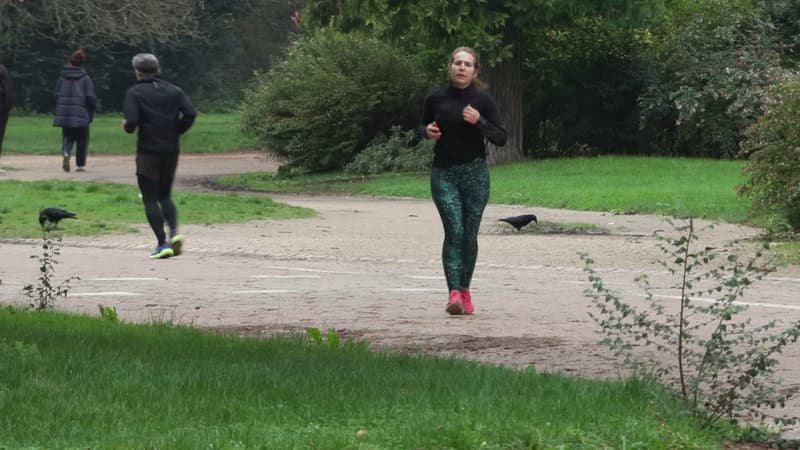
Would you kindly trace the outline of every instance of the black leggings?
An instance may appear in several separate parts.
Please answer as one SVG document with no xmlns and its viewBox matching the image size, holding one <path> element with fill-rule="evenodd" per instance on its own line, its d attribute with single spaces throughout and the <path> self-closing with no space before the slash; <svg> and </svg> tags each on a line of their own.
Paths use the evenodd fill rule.
<svg viewBox="0 0 800 450">
<path fill-rule="evenodd" d="M 478 159 L 472 162 L 445 168 L 433 168 L 431 176 L 431 190 L 433 199 L 441 218 L 445 234 L 442 252 L 443 267 L 449 291 L 469 288 L 477 259 L 478 249 L 478 233 L 483 213 L 489 198 L 490 187 L 489 172 L 485 160 Z"/>
<path fill-rule="evenodd" d="M 172 179 L 164 180 L 160 182 L 138 174 L 137 178 L 145 209 L 147 219 L 158 241 L 158 245 L 163 245 L 166 241 L 166 234 L 164 228 L 165 221 L 174 233 L 177 229 L 177 209 L 171 198 Z"/>
<path fill-rule="evenodd" d="M 76 164 L 79 168 L 85 166 L 88 152 L 89 138 L 89 127 L 79 127 L 75 128 L 67 127 L 62 127 L 62 154 L 67 157 L 71 156 L 73 146 L 77 149 L 76 160 Z"/>
</svg>

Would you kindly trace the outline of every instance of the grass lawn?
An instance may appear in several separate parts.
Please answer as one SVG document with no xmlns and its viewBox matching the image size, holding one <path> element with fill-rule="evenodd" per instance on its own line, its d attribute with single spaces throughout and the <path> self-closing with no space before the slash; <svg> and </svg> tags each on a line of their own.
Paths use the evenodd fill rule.
<svg viewBox="0 0 800 450">
<path fill-rule="evenodd" d="M 185 153 L 217 153 L 259 149 L 257 142 L 241 133 L 238 128 L 238 115 L 229 113 L 204 114 L 200 112 L 192 128 L 182 137 L 181 150 Z M 3 153 L 14 154 L 60 154 L 61 136 L 61 129 L 52 126 L 52 115 L 28 115 L 22 116 L 12 115 L 8 123 L 3 148 Z M 121 129 L 122 114 L 105 114 L 96 117 L 90 127 L 90 140 L 89 149 L 90 155 L 115 154 L 135 154 L 136 142 L 136 134 L 127 134 Z"/>
<path fill-rule="evenodd" d="M 676 401 L 652 385 L 637 381 L 605 382 L 507 369 L 451 359 L 369 352 L 367 345 L 336 340 L 331 334 L 319 343 L 305 338 L 246 339 L 209 334 L 190 328 L 164 324 L 138 325 L 51 312 L 32 312 L 0 307 L 0 448 L 155 448 L 188 449 L 211 448 L 428 449 L 635 448 L 649 449 L 718 448 L 734 432 L 730 426 L 702 428 Z"/>
<path fill-rule="evenodd" d="M 65 229 L 72 235 L 94 235 L 104 233 L 132 231 L 131 224 L 145 224 L 144 211 L 137 186 L 103 183 L 87 183 L 71 181 L 50 181 L 28 182 L 4 180 L 0 182 L 0 237 L 11 237 L 20 238 L 41 237 L 42 233 L 37 221 L 39 208 L 53 206 L 60 207 L 78 213 L 80 220 L 66 220 L 61 223 L 60 228 Z M 173 198 L 180 211 L 180 219 L 182 224 L 208 224 L 239 223 L 261 219 L 286 219 L 311 217 L 315 215 L 315 211 L 275 202 L 265 197 L 248 195 L 177 192 Z"/>
<path fill-rule="evenodd" d="M 747 211 L 750 203 L 736 195 L 736 187 L 745 181 L 740 172 L 744 162 L 701 159 L 606 156 L 606 157 L 545 160 L 491 167 L 491 203 L 508 204 L 582 210 L 650 213 L 681 217 L 698 217 L 734 223 L 749 222 Z M 429 173 L 386 174 L 374 177 L 355 177 L 340 173 L 292 178 L 281 178 L 273 173 L 222 177 L 219 182 L 275 192 L 342 192 L 366 195 L 430 198 Z"/>
</svg>

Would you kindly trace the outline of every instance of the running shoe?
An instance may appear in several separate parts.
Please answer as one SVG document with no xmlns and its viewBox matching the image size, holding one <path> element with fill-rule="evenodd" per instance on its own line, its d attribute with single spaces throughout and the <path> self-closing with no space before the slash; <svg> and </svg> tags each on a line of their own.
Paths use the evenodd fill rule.
<svg viewBox="0 0 800 450">
<path fill-rule="evenodd" d="M 169 242 L 175 257 L 178 256 L 182 253 L 182 248 L 184 240 L 184 236 L 178 234 L 171 237 Z"/>
<path fill-rule="evenodd" d="M 64 155 L 62 161 L 62 169 L 66 172 L 70 172 L 70 156 L 66 155 Z"/>
<path fill-rule="evenodd" d="M 76 169 L 77 172 L 84 172 L 85 170 L 84 166 L 78 166 Z"/>
<path fill-rule="evenodd" d="M 167 243 L 156 247 L 155 251 L 150 255 L 150 259 L 159 259 L 168 258 L 174 256 L 173 248 Z"/>
<path fill-rule="evenodd" d="M 463 314 L 467 315 L 471 315 L 475 313 L 475 308 L 472 302 L 470 290 L 467 288 L 465 288 L 460 291 L 461 293 L 463 310 Z"/>
<path fill-rule="evenodd" d="M 452 315 L 462 315 L 464 312 L 461 293 L 457 290 L 450 291 L 448 302 L 446 309 L 447 312 Z"/>
</svg>

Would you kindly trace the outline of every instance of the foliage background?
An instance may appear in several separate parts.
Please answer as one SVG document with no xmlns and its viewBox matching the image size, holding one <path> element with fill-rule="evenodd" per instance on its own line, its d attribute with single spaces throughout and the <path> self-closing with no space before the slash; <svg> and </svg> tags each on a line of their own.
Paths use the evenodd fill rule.
<svg viewBox="0 0 800 450">
<path fill-rule="evenodd" d="M 758 164 L 754 148 L 742 153 L 739 147 L 782 87 L 797 76 L 800 46 L 800 0 L 578 0 L 560 3 L 547 0 L 421 0 L 414 2 L 395 0 L 171 0 L 154 4 L 154 0 L 142 0 L 138 12 L 125 17 L 135 23 L 152 14 L 145 28 L 117 28 L 100 6 L 113 6 L 111 0 L 44 0 L 40 2 L 0 2 L 0 43 L 17 88 L 18 108 L 23 112 L 52 112 L 52 87 L 69 52 L 83 46 L 89 55 L 86 67 L 97 83 L 100 113 L 120 110 L 123 93 L 133 81 L 129 58 L 140 50 L 156 53 L 163 62 L 164 77 L 183 86 L 203 112 L 242 109 L 243 128 L 265 146 L 287 158 L 287 168 L 318 171 L 342 169 L 367 148 L 380 148 L 374 137 L 390 134 L 393 127 L 413 132 L 425 93 L 445 83 L 448 54 L 455 46 L 470 45 L 482 53 L 482 74 L 509 127 L 509 142 L 504 148 L 489 147 L 489 163 L 514 163 L 529 158 L 614 155 L 751 158 Z M 183 20 L 157 15 L 185 9 Z M 771 182 L 792 186 L 787 171 Z M 787 111 L 788 120 L 798 121 L 797 111 Z M 85 14 L 94 4 L 98 17 Z M 748 188 L 743 195 L 766 191 Z M 789 146 L 786 140 L 773 142 L 775 146 Z M 783 148 L 783 156 L 797 157 Z"/>
</svg>

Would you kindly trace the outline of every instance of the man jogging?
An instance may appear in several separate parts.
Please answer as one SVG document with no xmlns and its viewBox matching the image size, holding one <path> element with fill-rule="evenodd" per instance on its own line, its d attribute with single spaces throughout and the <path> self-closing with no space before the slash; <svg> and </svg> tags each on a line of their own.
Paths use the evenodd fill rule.
<svg viewBox="0 0 800 450">
<path fill-rule="evenodd" d="M 132 133 L 138 128 L 136 163 L 136 174 L 145 209 L 147 219 L 157 239 L 157 246 L 149 258 L 158 259 L 180 255 L 184 239 L 178 232 L 177 209 L 171 198 L 171 193 L 179 157 L 180 138 L 193 124 L 197 113 L 190 99 L 179 87 L 160 79 L 160 67 L 157 58 L 153 54 L 141 53 L 133 57 L 132 62 L 137 81 L 125 94 L 123 109 L 124 114 L 123 129 L 128 133 Z M 165 221 L 169 228 L 169 239 L 165 232 L 164 225 Z"/>
</svg>

